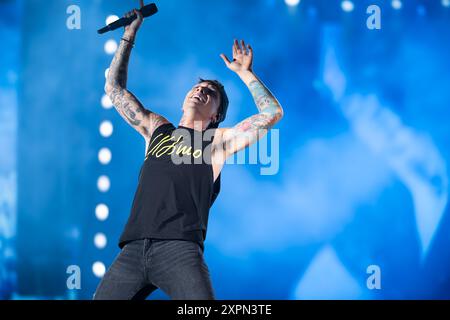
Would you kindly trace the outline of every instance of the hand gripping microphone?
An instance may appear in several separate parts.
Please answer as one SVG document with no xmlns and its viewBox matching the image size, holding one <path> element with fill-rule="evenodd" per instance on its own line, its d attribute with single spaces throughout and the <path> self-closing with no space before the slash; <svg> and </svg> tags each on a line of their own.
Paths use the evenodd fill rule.
<svg viewBox="0 0 450 320">
<path fill-rule="evenodd" d="M 118 29 L 118 28 L 126 26 L 130 24 L 136 19 L 136 15 L 135 14 L 127 18 L 123 17 L 116 21 L 98 30 L 98 34 L 104 34 L 104 33 Z M 144 6 L 140 9 L 139 10 L 142 14 L 144 18 L 151 16 L 157 13 L 158 9 L 155 3 L 151 3 L 151 4 Z"/>
</svg>

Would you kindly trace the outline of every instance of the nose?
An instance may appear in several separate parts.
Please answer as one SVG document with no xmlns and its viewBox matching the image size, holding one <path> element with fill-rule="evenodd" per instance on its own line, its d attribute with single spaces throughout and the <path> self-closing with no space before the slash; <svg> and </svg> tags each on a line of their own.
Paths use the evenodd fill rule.
<svg viewBox="0 0 450 320">
<path fill-rule="evenodd" d="M 196 90 L 196 92 L 201 92 L 203 95 L 205 92 L 203 88 L 204 87 L 197 87 Z"/>
</svg>

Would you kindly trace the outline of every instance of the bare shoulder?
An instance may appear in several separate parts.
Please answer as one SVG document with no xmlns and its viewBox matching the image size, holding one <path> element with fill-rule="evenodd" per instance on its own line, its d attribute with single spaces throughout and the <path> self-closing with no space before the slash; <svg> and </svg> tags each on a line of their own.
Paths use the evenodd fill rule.
<svg viewBox="0 0 450 320">
<path fill-rule="evenodd" d="M 216 130 L 215 128 L 214 137 L 212 143 L 213 147 L 223 144 L 227 131 L 231 129 L 229 128 L 217 128 Z"/>
<path fill-rule="evenodd" d="M 149 128 L 143 136 L 145 140 L 146 148 L 146 153 L 149 146 L 152 140 L 153 136 L 157 129 L 164 125 L 172 123 L 160 115 L 154 114 L 150 114 L 149 117 L 149 121 L 148 128 Z"/>
<path fill-rule="evenodd" d="M 221 128 L 216 129 L 216 131 L 214 135 L 213 145 L 223 144 L 227 141 L 231 140 L 234 138 L 236 138 L 237 134 L 239 131 L 237 126 L 233 127 L 229 127 Z"/>
<path fill-rule="evenodd" d="M 150 141 L 153 135 L 153 134 L 156 130 L 157 129 L 163 125 L 171 123 L 166 119 L 166 118 L 158 114 L 151 112 L 150 111 L 147 117 L 148 118 L 146 128 L 147 126 L 147 129 L 144 135 L 143 135 L 146 140 Z"/>
<path fill-rule="evenodd" d="M 214 139 L 215 141 L 217 137 L 223 137 L 224 133 L 231 128 L 218 128 L 216 129 L 215 130 L 214 135 Z"/>
</svg>

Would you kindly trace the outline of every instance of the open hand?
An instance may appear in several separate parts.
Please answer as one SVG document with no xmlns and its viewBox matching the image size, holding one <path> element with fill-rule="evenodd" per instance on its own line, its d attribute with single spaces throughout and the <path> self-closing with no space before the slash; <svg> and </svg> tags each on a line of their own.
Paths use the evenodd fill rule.
<svg viewBox="0 0 450 320">
<path fill-rule="evenodd" d="M 243 39 L 239 44 L 238 40 L 235 40 L 233 46 L 232 50 L 233 54 L 233 61 L 230 61 L 224 53 L 220 55 L 229 69 L 239 74 L 240 73 L 248 71 L 252 72 L 253 58 L 253 50 L 251 46 L 245 44 Z"/>
</svg>

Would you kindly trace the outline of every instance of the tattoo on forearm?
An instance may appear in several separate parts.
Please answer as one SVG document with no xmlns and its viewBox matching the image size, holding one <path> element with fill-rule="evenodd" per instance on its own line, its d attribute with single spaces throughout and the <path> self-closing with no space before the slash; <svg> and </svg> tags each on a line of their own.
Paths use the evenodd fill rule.
<svg viewBox="0 0 450 320">
<path fill-rule="evenodd" d="M 145 131 L 145 128 L 141 128 L 144 117 L 144 112 L 146 111 L 135 96 L 126 89 L 127 83 L 127 77 L 128 67 L 132 46 L 131 44 L 122 40 L 111 64 L 106 81 L 106 91 L 116 109 L 123 118 L 131 125 L 135 127 L 139 127 L 141 131 Z"/>
<path fill-rule="evenodd" d="M 121 41 L 110 67 L 107 79 L 109 85 L 114 86 L 119 86 L 125 88 L 127 84 L 127 80 L 128 66 L 132 48 L 131 44 L 125 41 Z"/>
<path fill-rule="evenodd" d="M 114 87 L 110 92 L 110 97 L 112 102 L 117 110 L 131 125 L 136 126 L 140 126 L 142 119 L 142 107 L 135 97 L 129 92 L 125 89 L 120 87 Z"/>
<path fill-rule="evenodd" d="M 274 109 L 279 108 L 279 105 L 277 101 L 270 91 L 259 81 L 255 80 L 249 84 L 249 89 L 253 97 L 258 109 L 260 112 L 269 108 Z"/>
<path fill-rule="evenodd" d="M 262 82 L 255 80 L 249 83 L 249 87 L 259 111 L 259 113 L 250 117 L 236 125 L 230 130 L 229 130 L 225 139 L 220 147 L 221 148 L 229 153 L 234 153 L 250 145 L 268 133 L 268 130 L 274 126 L 279 121 L 283 115 L 283 109 L 277 100 Z"/>
<path fill-rule="evenodd" d="M 257 80 L 253 80 L 249 85 L 249 89 L 252 95 L 260 113 L 249 118 L 238 124 L 235 128 L 239 132 L 244 132 L 253 131 L 261 129 L 269 129 L 281 118 L 282 114 L 282 110 L 281 106 L 277 100 L 269 90 L 265 87 L 263 83 Z"/>
<path fill-rule="evenodd" d="M 251 144 L 255 142 L 266 134 L 271 127 L 277 122 L 279 118 L 265 113 L 259 113 L 241 122 L 231 129 L 229 134 L 223 142 L 223 144 L 217 147 L 232 153 L 236 152 Z"/>
<path fill-rule="evenodd" d="M 238 132 L 247 132 L 262 129 L 268 129 L 274 124 L 275 120 L 271 117 L 265 114 L 257 114 L 245 120 L 238 124 L 235 128 Z"/>
<path fill-rule="evenodd" d="M 132 46 L 131 44 L 122 40 L 111 64 L 108 74 L 107 81 L 108 92 L 112 102 L 119 113 L 133 126 L 140 126 L 142 119 L 142 112 L 143 108 L 138 101 L 130 92 L 126 90 L 127 80 L 128 65 L 130 57 Z"/>
<path fill-rule="evenodd" d="M 145 109 L 138 99 L 128 90 L 126 89 L 127 83 L 127 77 L 128 67 L 132 46 L 129 42 L 122 41 L 115 55 L 110 67 L 107 78 L 105 88 L 107 93 L 116 109 L 119 113 L 129 124 L 133 126 L 146 137 L 150 137 L 154 130 L 154 129 L 167 122 L 165 118 L 150 111 Z"/>
</svg>

